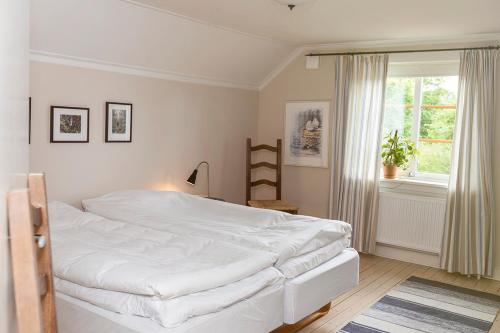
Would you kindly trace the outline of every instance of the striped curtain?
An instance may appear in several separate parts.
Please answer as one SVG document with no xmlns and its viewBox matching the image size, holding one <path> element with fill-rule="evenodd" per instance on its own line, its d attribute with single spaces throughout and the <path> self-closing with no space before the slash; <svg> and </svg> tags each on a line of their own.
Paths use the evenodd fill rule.
<svg viewBox="0 0 500 333">
<path fill-rule="evenodd" d="M 378 214 L 378 181 L 381 163 L 380 156 L 380 149 L 383 118 L 384 99 L 388 62 L 388 54 L 381 55 L 365 55 L 343 56 L 336 58 L 335 88 L 333 105 L 335 105 L 332 137 L 333 141 L 330 196 L 330 218 L 345 221 L 351 224 L 353 230 L 352 237 L 352 246 L 360 252 L 375 253 L 376 229 Z"/>
<path fill-rule="evenodd" d="M 466 50 L 461 55 L 457 111 L 447 205 L 446 217 L 441 254 L 441 267 L 450 272 L 457 272 L 468 275 L 489 276 L 493 274 L 494 227 L 495 219 L 493 191 L 493 167 L 495 80 L 496 65 L 498 54 L 497 50 L 486 49 L 484 50 Z"/>
</svg>

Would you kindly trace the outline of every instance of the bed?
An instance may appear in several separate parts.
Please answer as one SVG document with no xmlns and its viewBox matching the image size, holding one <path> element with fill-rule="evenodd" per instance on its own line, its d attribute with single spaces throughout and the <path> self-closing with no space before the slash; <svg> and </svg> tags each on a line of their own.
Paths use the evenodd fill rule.
<svg viewBox="0 0 500 333">
<path fill-rule="evenodd" d="M 356 286 L 358 282 L 359 258 L 355 250 L 349 248 L 351 229 L 349 224 L 342 222 L 248 207 L 225 202 L 215 201 L 189 194 L 176 192 L 139 190 L 115 192 L 94 199 L 84 200 L 82 204 L 85 210 L 110 218 L 137 225 L 147 226 L 157 230 L 165 230 L 186 234 L 196 234 L 243 246 L 253 250 L 263 250 L 279 256 L 274 265 L 286 278 L 284 286 L 284 323 L 293 324 L 322 307 L 338 295 Z"/>
<path fill-rule="evenodd" d="M 208 331 L 225 332 L 226 327 L 243 332 L 268 332 L 285 324 L 293 324 L 317 310 L 358 283 L 358 254 L 348 247 L 351 226 L 344 223 L 251 208 L 206 199 L 181 193 L 148 191 L 125 191 L 83 201 L 84 212 L 61 203 L 51 203 L 50 208 L 54 258 L 54 268 L 61 332 L 89 332 L 89 325 L 106 328 L 105 332 L 200 332 Z"/>
</svg>

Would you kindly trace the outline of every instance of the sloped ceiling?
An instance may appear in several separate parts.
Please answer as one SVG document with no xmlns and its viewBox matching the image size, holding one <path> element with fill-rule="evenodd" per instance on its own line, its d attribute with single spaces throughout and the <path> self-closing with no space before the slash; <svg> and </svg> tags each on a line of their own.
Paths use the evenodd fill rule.
<svg viewBox="0 0 500 333">
<path fill-rule="evenodd" d="M 279 4 L 274 0 L 137 0 L 143 3 L 173 11 L 180 14 L 228 27 L 301 45 L 338 42 L 398 39 L 450 38 L 464 35 L 500 32 L 500 0 L 317 0 L 313 0 L 290 11 L 287 7 Z"/>
<path fill-rule="evenodd" d="M 456 38 L 460 36 L 500 32 L 500 0 L 422 0 L 418 1 L 392 0 L 314 0 L 291 11 L 273 0 L 31 0 L 31 40 L 32 58 L 58 62 L 78 61 L 129 72 L 179 80 L 254 89 L 266 83 L 303 45 L 378 40 L 418 40 Z"/>
<path fill-rule="evenodd" d="M 140 69 L 144 72 L 171 74 L 180 78 L 209 81 L 213 81 L 219 84 L 245 88 L 257 88 L 262 81 L 295 47 L 291 44 L 218 27 L 163 11 L 138 5 L 132 2 L 116 0 L 31 0 L 31 39 L 30 46 L 33 54 L 52 58 L 84 60 L 116 66 L 125 66 Z"/>
</svg>

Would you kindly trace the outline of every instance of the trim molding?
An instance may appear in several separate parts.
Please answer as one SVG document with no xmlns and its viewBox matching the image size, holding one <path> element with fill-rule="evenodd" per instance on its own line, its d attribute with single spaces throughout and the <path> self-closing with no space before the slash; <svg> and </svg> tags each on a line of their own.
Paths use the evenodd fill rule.
<svg viewBox="0 0 500 333">
<path fill-rule="evenodd" d="M 382 257 L 398 260 L 436 268 L 439 268 L 439 255 L 434 253 L 430 253 L 413 250 L 395 246 L 390 246 L 383 244 L 377 242 L 375 251 L 375 255 Z"/>
<path fill-rule="evenodd" d="M 206 85 L 257 91 L 259 89 L 258 85 L 241 83 L 227 80 L 214 78 L 210 77 L 198 76 L 182 73 L 138 66 L 129 65 L 87 58 L 71 56 L 56 53 L 34 50 L 30 50 L 30 61 L 40 62 L 63 65 L 75 67 L 105 71 L 146 77 L 195 84 Z"/>
<path fill-rule="evenodd" d="M 296 49 L 265 78 L 259 86 L 259 90 L 263 89 L 276 77 L 292 62 L 299 56 L 314 51 L 319 52 L 324 51 L 349 50 L 354 50 L 376 48 L 388 48 L 407 47 L 412 46 L 417 47 L 421 45 L 437 45 L 457 43 L 469 44 L 473 43 L 500 42 L 500 33 L 489 33 L 487 34 L 479 34 L 465 35 L 446 38 L 411 39 L 389 40 L 358 41 L 334 43 L 316 44 L 306 44 Z"/>
</svg>

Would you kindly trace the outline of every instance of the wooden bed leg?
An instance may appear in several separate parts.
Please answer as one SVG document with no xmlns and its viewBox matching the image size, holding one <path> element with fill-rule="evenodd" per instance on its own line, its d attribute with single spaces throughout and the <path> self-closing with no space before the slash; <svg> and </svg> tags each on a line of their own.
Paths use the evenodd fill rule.
<svg viewBox="0 0 500 333">
<path fill-rule="evenodd" d="M 331 307 L 331 303 L 328 303 L 315 312 L 306 317 L 298 322 L 294 324 L 288 325 L 284 325 L 272 331 L 271 333 L 292 333 L 297 332 L 315 321 L 320 318 L 326 315 L 329 311 Z"/>
</svg>

